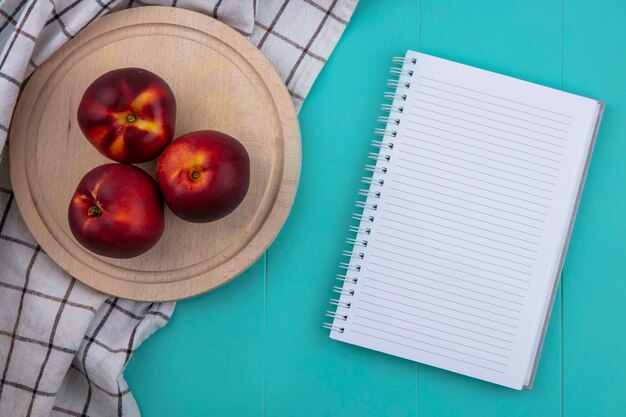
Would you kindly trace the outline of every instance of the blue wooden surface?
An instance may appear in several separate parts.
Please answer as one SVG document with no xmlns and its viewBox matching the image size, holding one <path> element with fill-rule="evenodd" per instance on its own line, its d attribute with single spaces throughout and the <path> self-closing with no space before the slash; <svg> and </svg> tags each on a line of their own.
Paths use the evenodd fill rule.
<svg viewBox="0 0 626 417">
<path fill-rule="evenodd" d="M 551 0 L 362 0 L 341 41 L 312 90 L 300 114 L 303 144 L 302 177 L 294 208 L 281 234 L 266 254 L 242 276 L 214 292 L 179 303 L 171 323 L 142 345 L 128 366 L 126 376 L 145 417 L 210 416 L 339 416 L 343 417 L 390 416 L 626 416 L 626 396 L 622 393 L 626 376 L 626 337 L 623 332 L 626 316 L 626 195 L 623 184 L 626 176 L 626 58 L 624 54 L 626 4 L 617 1 Z M 392 57 L 410 48 L 606 101 L 606 109 L 533 391 L 519 392 L 330 340 L 321 326 L 357 190 Z"/>
</svg>

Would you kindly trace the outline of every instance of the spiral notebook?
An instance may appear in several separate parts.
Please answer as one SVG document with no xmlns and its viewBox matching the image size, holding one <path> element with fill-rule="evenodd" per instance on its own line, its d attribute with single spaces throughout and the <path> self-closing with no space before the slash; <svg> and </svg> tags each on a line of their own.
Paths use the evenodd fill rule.
<svg viewBox="0 0 626 417">
<path fill-rule="evenodd" d="M 359 225 L 352 226 L 341 274 L 331 303 L 337 308 L 326 313 L 334 320 L 325 324 L 331 338 L 444 369 L 516 389 L 529 389 L 533 382 L 546 329 L 603 108 L 602 102 L 411 51 L 403 58 L 395 58 L 389 85 L 394 91 L 384 95 L 390 102 L 380 107 L 387 115 L 378 119 L 385 126 L 377 130 L 371 165 L 366 166 L 365 189 L 360 190 L 359 212 L 353 215 Z"/>
</svg>

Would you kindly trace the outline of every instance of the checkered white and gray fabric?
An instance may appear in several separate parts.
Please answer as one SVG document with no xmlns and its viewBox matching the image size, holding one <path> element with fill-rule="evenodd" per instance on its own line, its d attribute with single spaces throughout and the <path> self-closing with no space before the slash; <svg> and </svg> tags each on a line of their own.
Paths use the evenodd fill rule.
<svg viewBox="0 0 626 417">
<path fill-rule="evenodd" d="M 140 416 L 139 409 L 129 390 L 122 373 L 131 355 L 148 336 L 167 323 L 174 309 L 174 303 L 147 303 L 128 301 L 97 292 L 70 277 L 49 258 L 29 233 L 20 216 L 9 181 L 7 158 L 3 157 L 0 164 L 0 417 L 38 416 Z M 24 80 L 57 49 L 100 16 L 125 8 L 147 5 L 165 5 L 191 9 L 220 19 L 246 36 L 268 57 L 284 80 L 298 110 L 341 35 L 352 14 L 358 0 L 167 0 L 0 0 L 0 150 L 4 150 L 14 106 Z"/>
</svg>

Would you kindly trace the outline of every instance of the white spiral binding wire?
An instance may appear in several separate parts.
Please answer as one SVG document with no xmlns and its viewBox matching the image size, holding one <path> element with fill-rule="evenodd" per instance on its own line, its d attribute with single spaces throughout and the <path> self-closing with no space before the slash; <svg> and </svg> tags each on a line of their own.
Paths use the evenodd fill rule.
<svg viewBox="0 0 626 417">
<path fill-rule="evenodd" d="M 380 110 L 387 113 L 403 113 L 404 109 L 404 107 L 400 106 L 394 106 L 390 104 L 383 104 L 380 106 Z"/>
<path fill-rule="evenodd" d="M 370 197 L 380 198 L 381 194 L 381 192 L 379 191 L 375 191 L 367 189 L 361 189 L 357 192 L 359 196 Z"/>
<path fill-rule="evenodd" d="M 354 246 L 367 247 L 368 243 L 368 241 L 364 239 L 350 238 L 346 238 L 346 243 L 347 243 Z"/>
<path fill-rule="evenodd" d="M 380 152 L 376 153 L 377 152 L 369 152 L 368 154 L 368 158 L 373 160 L 380 161 L 389 162 L 390 160 L 390 156 L 388 155 L 381 154 Z"/>
<path fill-rule="evenodd" d="M 393 88 L 399 89 L 400 88 L 405 89 L 409 89 L 411 84 L 409 82 L 391 79 L 387 81 L 387 86 Z"/>
<path fill-rule="evenodd" d="M 361 181 L 366 184 L 371 185 L 380 185 L 380 186 L 384 185 L 384 180 L 382 179 L 375 179 L 371 177 L 362 177 Z"/>
<path fill-rule="evenodd" d="M 334 286 L 333 289 L 334 292 L 344 295 L 348 295 L 353 296 L 354 294 L 354 290 L 346 289 L 342 287 L 336 286 Z"/>
<path fill-rule="evenodd" d="M 339 267 L 346 270 L 347 271 L 356 272 L 360 272 L 361 268 L 361 265 L 353 265 L 352 263 L 346 262 L 340 262 L 339 265 Z"/>
<path fill-rule="evenodd" d="M 396 126 L 400 124 L 400 119 L 387 116 L 379 116 L 377 119 L 378 123 L 379 123 L 387 125 L 391 124 L 392 125 L 396 125 Z"/>
<path fill-rule="evenodd" d="M 342 315 L 332 311 L 326 311 L 326 316 L 331 317 L 335 319 L 346 321 L 347 319 L 347 315 Z"/>
<path fill-rule="evenodd" d="M 349 302 L 345 302 L 337 299 L 330 299 L 329 303 L 336 306 L 341 307 L 348 309 L 349 309 L 351 305 Z"/>
<path fill-rule="evenodd" d="M 364 254 L 359 252 L 360 253 L 356 253 L 352 251 L 344 250 L 343 249 L 342 255 L 350 258 L 361 259 L 365 258 L 364 257 Z"/>
<path fill-rule="evenodd" d="M 383 137 L 388 137 L 395 138 L 398 132 L 394 130 L 390 130 L 386 128 L 375 128 L 373 133 L 377 136 Z"/>
<path fill-rule="evenodd" d="M 355 226 L 349 226 L 349 231 L 356 234 L 361 234 L 370 235 L 371 233 L 371 229 L 369 228 L 362 228 Z"/>
<path fill-rule="evenodd" d="M 395 57 L 392 59 L 392 63 L 398 65 L 402 65 L 406 64 L 406 63 L 415 65 L 417 62 L 415 58 L 412 58 L 408 59 L 405 57 Z"/>
<path fill-rule="evenodd" d="M 345 282 L 349 282 L 355 284 L 358 282 L 358 278 L 354 277 L 350 277 L 344 274 L 337 274 L 336 277 L 337 280 Z"/>
<path fill-rule="evenodd" d="M 368 203 L 364 201 L 357 201 L 355 204 L 355 206 L 359 208 L 371 210 L 376 212 L 378 205 L 374 203 Z M 378 198 L 380 197 L 376 197 L 374 198 Z"/>
<path fill-rule="evenodd" d="M 368 216 L 361 214 L 353 213 L 352 216 L 353 219 L 362 222 L 366 222 L 373 223 L 374 219 L 374 217 L 372 216 Z"/>
<path fill-rule="evenodd" d="M 380 149 L 382 148 L 389 149 L 393 149 L 393 144 L 391 143 L 386 143 L 382 141 L 378 140 L 372 140 L 372 141 L 371 145 L 375 147 Z"/>
<path fill-rule="evenodd" d="M 386 99 L 394 101 L 394 100 L 398 99 L 401 101 L 406 101 L 407 95 L 403 93 L 395 92 L 387 92 L 382 96 Z"/>
<path fill-rule="evenodd" d="M 386 174 L 387 170 L 387 167 L 384 166 L 372 165 L 369 164 L 365 166 L 365 171 L 366 171 L 374 173 Z"/>
<path fill-rule="evenodd" d="M 352 219 L 359 221 L 359 226 L 349 226 L 349 231 L 355 235 L 346 239 L 346 243 L 351 246 L 351 250 L 344 250 L 342 254 L 348 262 L 340 262 L 339 267 L 346 272 L 336 276 L 337 280 L 342 282 L 342 286 L 334 286 L 332 290 L 340 296 L 329 300 L 330 304 L 336 306 L 336 311 L 327 311 L 325 315 L 333 319 L 333 323 L 324 323 L 323 328 L 344 334 L 345 327 L 336 321 L 345 322 L 349 319 L 348 311 L 351 306 L 351 302 L 345 300 L 346 297 L 353 297 L 356 290 L 354 286 L 358 281 L 362 265 L 356 263 L 366 258 L 362 248 L 367 248 L 368 238 L 372 231 L 370 225 L 375 222 L 375 213 L 379 205 L 371 200 L 381 198 L 382 190 L 378 189 L 384 184 L 384 179 L 379 178 L 387 173 L 386 163 L 390 162 L 392 156 L 384 152 L 394 149 L 394 139 L 398 136 L 394 126 L 400 126 L 401 120 L 395 116 L 404 113 L 402 102 L 407 100 L 406 90 L 410 88 L 410 81 L 406 80 L 414 75 L 411 66 L 416 64 L 416 58 L 394 57 L 392 63 L 401 67 L 391 67 L 390 73 L 396 78 L 388 80 L 387 85 L 395 90 L 385 93 L 384 98 L 392 101 L 392 104 L 383 104 L 380 108 L 386 115 L 378 117 L 377 122 L 385 126 L 374 130 L 374 135 L 380 137 L 371 141 L 375 151 L 368 154 L 368 158 L 376 162 L 365 166 L 365 171 L 371 172 L 372 176 L 363 177 L 361 181 L 370 187 L 358 190 L 358 195 L 366 199 L 357 201 L 355 205 L 363 211 L 359 213 L 352 213 Z"/>
<path fill-rule="evenodd" d="M 404 75 L 407 76 L 412 77 L 413 73 L 413 69 L 406 69 L 395 67 L 394 67 L 389 70 L 391 74 L 399 77 Z"/>
</svg>

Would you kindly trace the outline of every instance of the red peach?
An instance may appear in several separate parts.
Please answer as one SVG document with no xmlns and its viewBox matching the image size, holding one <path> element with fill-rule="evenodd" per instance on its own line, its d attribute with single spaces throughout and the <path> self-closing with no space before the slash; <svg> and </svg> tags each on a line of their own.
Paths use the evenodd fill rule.
<svg viewBox="0 0 626 417">
<path fill-rule="evenodd" d="M 163 200 L 155 180 L 143 171 L 132 165 L 111 163 L 99 166 L 86 174 L 79 183 L 69 205 L 68 218 L 70 228 L 77 241 L 87 249 L 99 255 L 115 258 L 130 258 L 143 254 L 157 243 L 164 231 L 164 209 Z"/>
<path fill-rule="evenodd" d="M 186 134 L 169 144 L 159 158 L 157 164 L 157 180 L 167 205 L 178 217 L 191 222 L 209 222 L 222 218 L 236 209 L 243 200 L 248 190 L 250 179 L 250 159 L 245 147 L 233 137 L 221 132 L 205 130 Z"/>
<path fill-rule="evenodd" d="M 86 89 L 78 108 L 77 117 L 79 126 L 86 137 L 103 155 L 117 162 L 139 163 L 154 159 L 171 140 L 174 133 L 176 114 L 176 102 L 172 91 L 166 82 L 155 74 L 141 68 L 124 68 L 108 72 L 98 78 Z"/>
</svg>

